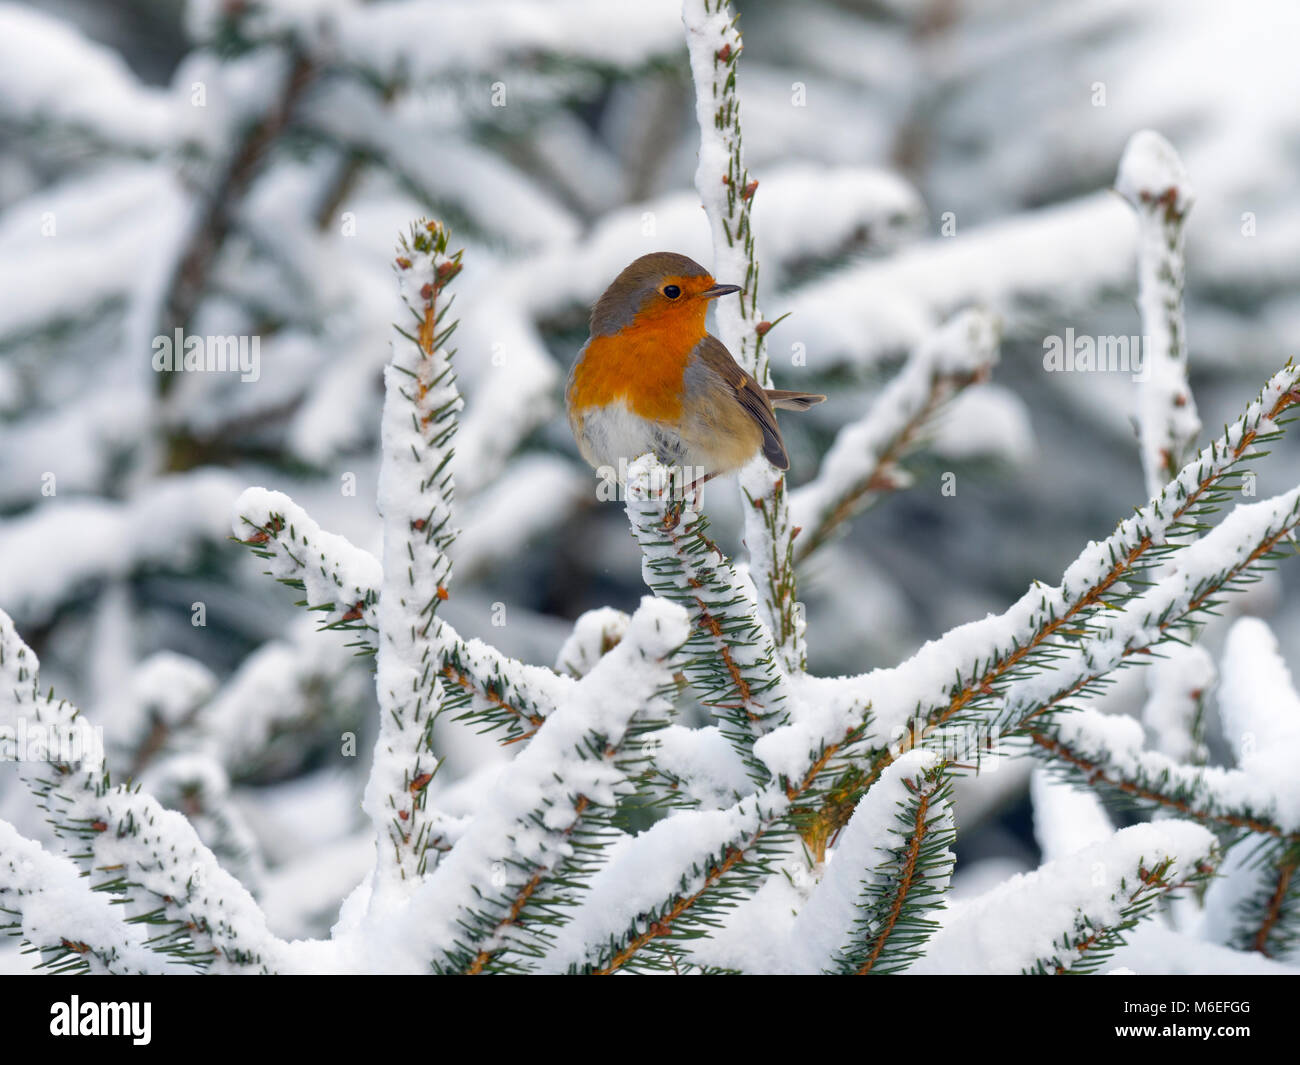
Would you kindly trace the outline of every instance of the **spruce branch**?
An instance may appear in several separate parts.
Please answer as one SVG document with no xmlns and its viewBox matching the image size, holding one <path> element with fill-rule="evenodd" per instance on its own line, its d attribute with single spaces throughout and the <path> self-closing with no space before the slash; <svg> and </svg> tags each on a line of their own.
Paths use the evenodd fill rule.
<svg viewBox="0 0 1300 1065">
<path fill-rule="evenodd" d="M 961 626 L 923 648 L 901 666 L 834 682 L 857 697 L 845 705 L 871 705 L 876 727 L 892 745 L 877 752 L 862 775 L 861 787 L 868 787 L 892 760 L 940 729 L 968 729 L 967 749 L 975 750 L 999 731 L 990 717 L 998 711 L 1009 683 L 1045 668 L 1052 669 L 1063 645 L 1081 640 L 1120 603 L 1137 596 L 1146 568 L 1184 547 L 1176 539 L 1202 527 L 1200 520 L 1223 496 L 1221 492 L 1241 461 L 1281 431 L 1277 419 L 1300 400 L 1300 368 L 1290 364 L 1274 376 L 1244 414 L 1132 517 L 1124 520 L 1107 540 L 1092 544 L 1070 565 L 1058 587 L 1036 586 L 1005 613 Z M 792 740 L 806 750 L 816 739 L 833 746 L 860 724 L 846 715 L 828 715 L 812 730 L 792 722 Z M 1240 580 L 1287 535 L 1291 524 L 1285 522 L 1253 546 L 1260 549 L 1224 581 Z M 1194 592 L 1190 612 L 1214 606 L 1211 593 L 1197 599 Z M 835 821 L 841 827 L 853 805 L 849 802 Z M 955 675 L 955 681 L 946 684 L 941 678 Z"/>
<path fill-rule="evenodd" d="M 1035 751 L 1057 759 L 1090 784 L 1140 800 L 1145 805 L 1174 810 L 1207 824 L 1241 828 L 1300 843 L 1300 808 L 1287 800 L 1289 773 L 1227 771 L 1184 765 L 1160 752 L 1142 750 L 1141 727 L 1125 717 L 1108 724 L 1092 711 L 1048 715 L 1070 698 L 1087 691 L 1116 666 L 1173 634 L 1196 613 L 1213 609 L 1221 592 L 1244 581 L 1261 562 L 1272 557 L 1279 543 L 1294 536 L 1300 525 L 1300 487 L 1274 499 L 1240 506 L 1206 537 L 1181 551 L 1168 577 L 1134 602 L 1090 643 L 1068 653 L 1049 674 L 1013 685 L 1006 701 L 1008 733 L 1028 729 Z"/>
<path fill-rule="evenodd" d="M 998 320 L 989 313 L 969 309 L 954 316 L 914 351 L 900 374 L 892 380 L 863 417 L 841 428 L 816 477 L 790 494 L 791 519 L 801 531 L 794 560 L 800 561 L 824 545 L 848 519 L 875 503 L 885 493 L 909 486 L 910 479 L 898 464 L 916 445 L 944 404 L 971 384 L 987 379 L 998 359 Z"/>
<path fill-rule="evenodd" d="M 160 957 L 152 972 L 177 963 L 211 972 L 269 972 L 275 968 L 283 946 L 268 930 L 265 917 L 242 884 L 222 868 L 182 814 L 164 809 L 155 799 L 137 789 L 111 784 L 95 732 L 71 705 L 39 690 L 39 660 L 18 636 L 8 616 L 0 612 L 0 723 L 10 735 L 38 730 L 61 746 L 47 748 L 47 760 L 19 761 L 19 775 L 49 817 L 50 824 L 93 891 L 112 895 L 119 921 L 147 926 L 150 934 L 142 943 Z M 140 954 L 122 955 L 128 966 L 139 965 Z M 85 935 L 70 941 L 87 942 Z"/>
<path fill-rule="evenodd" d="M 932 913 L 942 905 L 954 861 L 951 849 L 956 837 L 950 798 L 950 776 L 936 753 L 915 749 L 891 765 L 857 806 L 836 847 L 835 857 L 799 914 L 790 935 L 792 954 L 804 958 L 807 971 L 831 971 L 847 974 L 889 973 L 901 971 L 921 955 L 924 945 L 937 926 Z"/>
<path fill-rule="evenodd" d="M 0 820 L 0 932 L 19 937 L 40 954 L 43 966 L 52 972 L 131 973 L 167 972 L 168 960 L 147 948 L 143 926 L 124 922 L 107 895 L 93 890 L 70 859 L 50 854 L 35 841 L 24 838 L 7 822 Z"/>
<path fill-rule="evenodd" d="M 729 0 L 685 0 L 683 18 L 695 89 L 696 115 L 702 138 L 695 181 L 712 230 L 715 277 L 743 288 L 737 300 L 721 301 L 716 311 L 720 338 L 737 360 L 764 388 L 773 385 L 764 337 L 771 324 L 763 321 L 757 303 L 759 270 L 750 215 L 758 182 L 751 179 L 744 163 L 736 69 L 743 44 Z M 797 530 L 791 519 L 785 475 L 759 457 L 741 471 L 741 486 L 749 504 L 745 509 L 745 542 L 748 546 L 761 618 L 774 640 L 780 668 L 790 674 L 806 668 L 805 624 L 797 597 L 793 546 Z"/>
<path fill-rule="evenodd" d="M 251 487 L 236 502 L 235 537 L 269 563 L 266 572 L 281 583 L 305 593 L 299 604 L 318 614 L 318 628 L 355 632 L 357 653 L 374 655 L 377 642 L 378 614 L 382 569 L 378 559 L 339 536 L 322 530 L 297 504 L 281 493 Z M 438 653 L 438 669 L 446 685 L 446 709 L 458 711 L 459 717 L 505 732 L 504 743 L 515 742 L 530 736 L 571 687 L 570 680 L 547 669 L 522 663 L 477 640 L 464 640 L 448 622 L 434 616 L 429 638 Z"/>
<path fill-rule="evenodd" d="M 1138 264 L 1138 298 L 1146 360 L 1140 388 L 1138 420 L 1142 461 L 1148 495 L 1155 496 L 1189 458 L 1201 425 L 1187 378 L 1187 348 L 1183 307 L 1185 218 L 1195 199 L 1182 164 L 1173 146 L 1156 132 L 1146 130 L 1136 133 L 1128 143 L 1120 163 L 1115 189 L 1133 208 L 1139 219 Z"/>
<path fill-rule="evenodd" d="M 633 791 L 632 779 L 646 759 L 645 733 L 661 726 L 670 712 L 675 654 L 688 636 L 688 614 L 675 604 L 648 598 L 633 616 L 623 639 L 584 677 L 502 774 L 471 826 L 410 901 L 411 934 L 428 944 L 436 972 L 522 972 L 533 968 L 558 928 L 563 927 L 601 859 L 601 851 L 616 835 L 610 822 L 617 800 Z"/>
<path fill-rule="evenodd" d="M 845 781 L 861 777 L 855 764 L 869 719 L 863 710 L 859 726 L 834 742 L 808 750 L 778 742 L 783 728 L 760 738 L 754 747 L 778 778 L 759 792 L 714 809 L 687 809 L 670 815 L 624 845 L 610 863 L 595 875 L 590 894 L 573 926 L 550 957 L 552 966 L 566 971 L 605 975 L 621 971 L 677 971 L 675 944 L 706 934 L 738 903 L 752 896 L 760 885 L 813 838 L 817 842 L 816 861 L 824 860 L 827 837 L 812 813 L 847 791 Z M 801 677 L 800 685 L 813 683 L 815 678 Z"/>
<path fill-rule="evenodd" d="M 426 807 L 427 788 L 440 764 L 432 749 L 432 727 L 445 702 L 434 614 L 447 595 L 452 567 L 446 551 L 455 535 L 451 509 L 454 485 L 450 469 L 455 418 L 462 405 L 446 343 L 456 326 L 444 322 L 451 303 L 442 294 L 461 268 L 461 253 L 448 254 L 448 232 L 435 221 L 417 223 L 399 244 L 396 262 L 403 300 L 415 321 L 413 334 L 397 327 L 391 362 L 385 372 L 386 393 L 382 421 L 383 453 L 379 477 L 379 507 L 383 525 L 383 581 L 378 606 L 377 684 L 381 725 L 363 805 L 380 838 L 373 905 L 386 905 L 388 894 L 408 895 L 438 853 L 440 816 Z"/>
<path fill-rule="evenodd" d="M 319 614 L 320 629 L 340 629 L 357 633 L 358 654 L 375 654 L 378 591 L 383 571 L 375 556 L 353 546 L 345 538 L 322 530 L 306 513 L 286 495 L 260 488 L 247 489 L 236 503 L 235 537 L 268 563 L 267 573 L 279 582 L 304 593 L 304 599 L 298 603 Z"/>
<path fill-rule="evenodd" d="M 1165 896 L 1203 882 L 1212 873 L 1219 856 L 1214 835 L 1198 825 L 1172 820 L 1127 827 L 1104 841 L 1044 864 L 1037 871 L 1017 877 L 964 904 L 932 938 L 925 955 L 907 971 L 915 975 L 953 972 L 953 959 L 960 959 L 961 971 L 970 973 L 970 960 L 979 958 L 980 974 L 1061 974 L 1094 972 L 1123 941 L 1125 936 Z M 1061 929 L 1048 953 L 1042 946 L 1044 920 Z M 1026 913 L 1034 913 L 1035 920 L 1023 920 Z"/>
<path fill-rule="evenodd" d="M 685 671 L 703 704 L 717 713 L 722 731 L 748 766 L 751 778 L 760 785 L 769 778 L 768 770 L 754 757 L 753 746 L 758 737 L 785 722 L 788 700 L 785 675 L 778 660 L 773 638 L 759 617 L 752 591 L 745 587 L 727 559 L 707 536 L 707 520 L 673 498 L 679 489 L 669 471 L 648 454 L 631 463 L 626 480 L 626 508 L 633 534 L 643 551 L 643 577 L 653 593 L 683 606 L 693 619 Z"/>
</svg>

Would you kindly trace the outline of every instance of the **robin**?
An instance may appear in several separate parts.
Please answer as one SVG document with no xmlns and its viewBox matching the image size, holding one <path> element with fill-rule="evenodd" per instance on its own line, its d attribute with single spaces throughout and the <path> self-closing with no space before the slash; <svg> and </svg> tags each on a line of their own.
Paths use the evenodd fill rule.
<svg viewBox="0 0 1300 1065">
<path fill-rule="evenodd" d="M 823 395 L 763 388 L 704 327 L 709 301 L 741 290 L 736 284 L 717 284 L 708 271 L 685 255 L 658 251 L 636 259 L 621 272 L 596 303 L 590 318 L 590 335 L 570 371 L 566 394 L 569 421 L 581 454 L 595 469 L 615 469 L 649 451 L 667 465 L 693 469 L 697 484 L 742 467 L 760 451 L 775 468 L 788 470 L 789 461 L 774 409 L 805 410 L 827 398 Z"/>
</svg>

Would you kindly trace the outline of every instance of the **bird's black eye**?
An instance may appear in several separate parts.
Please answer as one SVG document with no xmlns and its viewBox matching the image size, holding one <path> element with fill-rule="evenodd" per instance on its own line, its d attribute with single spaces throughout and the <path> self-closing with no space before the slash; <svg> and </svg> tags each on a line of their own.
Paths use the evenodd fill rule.
<svg viewBox="0 0 1300 1065">
<path fill-rule="evenodd" d="M 667 285 L 662 290 L 663 293 L 667 298 L 675 300 L 681 295 L 681 288 L 675 285 Z"/>
</svg>

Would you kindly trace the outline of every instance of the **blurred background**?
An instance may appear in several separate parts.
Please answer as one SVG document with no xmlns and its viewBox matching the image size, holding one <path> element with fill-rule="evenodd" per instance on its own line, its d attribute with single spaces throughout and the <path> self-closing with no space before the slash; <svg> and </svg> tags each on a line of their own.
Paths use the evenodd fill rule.
<svg viewBox="0 0 1300 1065">
<path fill-rule="evenodd" d="M 599 501 L 562 416 L 562 385 L 595 298 L 631 258 L 671 249 L 710 263 L 709 232 L 692 184 L 699 138 L 678 5 L 670 0 L 44 0 L 0 5 L 0 604 L 43 661 L 42 680 L 104 727 L 115 780 L 131 776 L 194 820 L 219 857 L 260 897 L 278 934 L 323 935 L 374 853 L 359 810 L 375 711 L 370 668 L 337 633 L 324 633 L 230 536 L 234 499 L 250 484 L 286 491 L 323 526 L 378 554 L 377 435 L 391 323 L 404 320 L 392 274 L 395 240 L 419 216 L 443 219 L 466 254 L 453 312 L 464 410 L 455 458 L 461 534 L 448 621 L 512 655 L 549 666 L 580 613 L 605 604 L 630 611 L 645 590 L 622 508 Z M 825 390 L 831 401 L 785 423 L 795 485 L 811 477 L 839 427 L 862 414 L 920 341 L 960 308 L 982 305 L 1002 318 L 1001 360 L 991 380 L 959 396 L 907 464 L 915 484 L 882 500 L 801 569 L 812 671 L 829 675 L 894 664 L 953 625 L 1005 608 L 1036 578 L 1053 584 L 1079 551 L 1146 500 L 1133 425 L 1138 387 L 1127 373 L 1045 373 L 1044 337 L 1137 335 L 1134 214 L 1110 188 L 1127 138 L 1152 127 L 1178 148 L 1197 196 L 1187 227 L 1187 316 L 1192 385 L 1209 440 L 1291 355 L 1300 329 L 1300 8 L 1288 0 L 1231 6 L 1209 0 L 738 0 L 745 43 L 739 83 L 766 318 L 790 313 L 767 337 L 777 386 Z M 959 888 L 1037 864 L 1022 764 L 962 785 Z M 176 334 L 257 338 L 259 375 L 155 373 L 154 343 Z M 1227 609 L 1268 617 L 1291 664 L 1300 663 L 1295 567 L 1236 597 Z M 492 744 L 446 724 L 445 790 L 500 755 Z M 707 507 L 724 549 L 740 552 L 735 481 L 711 486 Z M 0 816 L 45 839 L 41 814 L 0 765 Z M 1258 467 L 1261 498 L 1295 484 L 1300 450 L 1293 439 Z M 1105 699 L 1117 713 L 1141 707 L 1144 680 L 1135 669 Z M 356 758 L 340 753 L 347 732 L 359 736 Z"/>
</svg>

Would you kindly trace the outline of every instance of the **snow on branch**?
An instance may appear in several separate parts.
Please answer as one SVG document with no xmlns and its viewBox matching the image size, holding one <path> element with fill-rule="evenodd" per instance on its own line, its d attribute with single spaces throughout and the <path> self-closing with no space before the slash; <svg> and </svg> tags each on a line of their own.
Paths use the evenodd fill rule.
<svg viewBox="0 0 1300 1065">
<path fill-rule="evenodd" d="M 771 324 L 763 321 L 757 305 L 759 269 L 750 214 L 758 183 L 751 179 L 744 163 L 735 68 L 743 45 L 729 0 L 685 0 L 683 10 L 701 140 L 695 183 L 711 227 L 715 278 L 743 287 L 737 299 L 721 301 L 716 311 L 720 338 L 739 363 L 764 387 L 772 387 L 772 378 L 763 339 Z M 749 504 L 744 510 L 744 540 L 749 549 L 760 614 L 773 639 L 781 668 L 790 673 L 801 672 L 806 665 L 805 624 L 797 599 L 793 544 L 796 530 L 790 518 L 784 475 L 759 456 L 740 472 L 740 483 Z"/>
<path fill-rule="evenodd" d="M 22 837 L 12 825 L 0 819 L 0 933 L 19 936 L 41 954 L 43 962 L 52 972 L 145 973 L 166 971 L 165 960 L 146 947 L 144 925 L 124 923 L 118 910 L 104 893 L 93 891 L 75 864 L 67 858 L 49 854 L 37 842 Z"/>
<path fill-rule="evenodd" d="M 557 655 L 556 672 L 579 680 L 588 674 L 602 658 L 620 642 L 627 630 L 630 618 L 625 612 L 611 607 L 604 607 L 584 612 L 577 620 Z"/>
<path fill-rule="evenodd" d="M 358 653 L 374 653 L 377 645 L 378 607 L 383 568 L 377 559 L 340 536 L 324 531 L 285 494 L 252 487 L 241 496 L 235 508 L 234 534 L 269 564 L 268 573 L 282 583 L 305 593 L 301 604 L 318 613 L 319 628 L 356 632 Z M 444 619 L 434 617 L 429 635 L 438 656 L 438 671 L 450 689 L 443 693 L 447 708 L 494 728 L 505 729 L 507 743 L 529 736 L 569 691 L 570 679 L 511 658 L 479 640 L 464 640 Z M 271 665 L 254 673 L 255 658 L 245 669 L 248 683 L 257 690 Z M 273 647 L 263 652 L 267 657 L 274 652 L 282 670 L 289 661 L 287 648 Z"/>
<path fill-rule="evenodd" d="M 439 650 L 447 711 L 459 710 L 458 719 L 471 720 L 490 729 L 504 730 L 503 745 L 529 739 L 547 718 L 571 693 L 575 679 L 540 666 L 530 665 L 507 656 L 480 639 L 465 640 L 443 619 L 435 617 L 432 637 Z"/>
<path fill-rule="evenodd" d="M 375 653 L 376 607 L 382 571 L 379 561 L 341 536 L 323 531 L 306 513 L 286 495 L 257 487 L 246 489 L 235 505 L 234 535 L 270 565 L 266 572 L 280 582 L 305 593 L 301 604 L 320 614 L 320 628 L 357 631 L 358 653 Z"/>
<path fill-rule="evenodd" d="M 1195 199 L 1182 163 L 1172 145 L 1155 131 L 1143 130 L 1131 137 L 1120 163 L 1115 190 L 1131 204 L 1139 218 L 1138 267 L 1138 302 L 1142 325 L 1146 364 L 1139 395 L 1139 430 L 1142 460 L 1148 494 L 1154 496 L 1165 482 L 1174 476 L 1188 458 L 1202 426 L 1187 379 L 1187 348 L 1183 309 L 1184 261 L 1184 222 Z"/>
<path fill-rule="evenodd" d="M 873 504 L 883 493 L 908 486 L 911 478 L 898 466 L 943 404 L 969 385 L 987 379 L 998 358 L 998 325 L 996 317 L 980 310 L 967 310 L 955 316 L 915 350 L 901 373 L 890 382 L 864 417 L 841 428 L 816 477 L 790 494 L 791 521 L 801 530 L 795 558 L 805 558 L 829 540 L 835 531 L 853 515 Z"/>
<path fill-rule="evenodd" d="M 1028 726 L 1037 751 L 1065 764 L 1086 781 L 1209 824 L 1246 829 L 1293 841 L 1300 838 L 1300 789 L 1295 784 L 1287 743 L 1270 746 L 1261 766 L 1253 758 L 1254 733 L 1250 731 L 1252 760 L 1241 773 L 1182 765 L 1162 753 L 1142 751 L 1142 728 L 1130 719 L 1100 726 L 1093 710 L 1052 716 L 1044 713 L 1090 686 L 1125 660 L 1169 636 L 1193 614 L 1214 608 L 1218 595 L 1232 585 L 1245 582 L 1261 562 L 1275 557 L 1278 544 L 1293 537 L 1300 526 L 1300 491 L 1299 487 L 1279 497 L 1239 507 L 1206 537 L 1182 550 L 1172 571 L 1079 648 L 1063 652 L 1051 673 L 1017 682 L 1006 697 L 1007 719 L 1014 730 Z"/>
<path fill-rule="evenodd" d="M 85 38 L 65 21 L 14 3 L 0 6 L 0 113 L 9 123 L 31 127 L 52 124 L 70 129 L 83 139 L 119 149 L 156 150 L 169 142 L 176 125 L 168 93 L 142 85 L 116 51 Z"/>
<path fill-rule="evenodd" d="M 609 848 L 608 859 L 592 878 L 589 891 L 571 922 L 561 931 L 545 961 L 546 971 L 606 975 L 621 971 L 642 972 L 680 971 L 679 955 L 685 942 L 713 927 L 738 898 L 752 893 L 771 871 L 771 858 L 785 854 L 792 835 L 784 817 L 789 807 L 781 792 L 770 790 L 716 810 L 685 810 L 676 812 L 632 838 L 622 839 Z"/>
<path fill-rule="evenodd" d="M 1007 220 L 908 245 L 886 259 L 856 262 L 826 273 L 790 294 L 785 308 L 799 327 L 799 337 L 810 353 L 818 352 L 814 369 L 825 374 L 845 366 L 861 370 L 908 355 L 945 320 L 965 306 L 980 305 L 1000 317 L 1004 338 L 1041 340 L 1041 322 L 1045 306 L 1072 313 L 1094 306 L 1099 294 L 1121 291 L 1132 275 L 1132 213 L 1111 194 L 1097 193 L 1068 203 L 1030 211 Z"/>
<path fill-rule="evenodd" d="M 1296 778 L 1296 767 L 1300 762 L 1300 695 L 1279 650 L 1277 639 L 1265 621 L 1249 617 L 1238 620 L 1230 630 L 1223 652 L 1223 681 L 1218 694 L 1223 734 L 1241 768 L 1279 794 L 1293 794 L 1297 824 L 1300 828 L 1300 787 Z M 1300 508 L 1300 487 L 1289 494 Z"/>
<path fill-rule="evenodd" d="M 889 767 L 860 802 L 841 835 L 826 873 L 800 912 L 790 935 L 793 957 L 805 959 L 804 971 L 866 974 L 902 971 L 915 960 L 938 925 L 932 914 L 941 907 L 955 859 L 950 849 L 955 839 L 949 777 L 936 753 L 913 749 Z"/>
<path fill-rule="evenodd" d="M 1005 695 L 1005 720 L 1013 731 L 1063 700 L 1088 688 L 1093 682 L 1128 658 L 1179 632 L 1197 614 L 1211 610 L 1220 603 L 1217 596 L 1250 579 L 1262 563 L 1279 556 L 1277 546 L 1292 539 L 1300 522 L 1300 486 L 1288 493 L 1256 503 L 1238 505 L 1216 528 L 1175 555 L 1169 569 L 1151 589 L 1132 599 L 1108 619 L 1097 619 L 1073 646 L 1058 646 L 1052 671 L 1015 680 Z"/>
<path fill-rule="evenodd" d="M 762 757 L 774 767 L 800 764 L 809 751 L 832 750 L 862 731 L 862 706 L 871 707 L 873 738 L 884 743 L 855 787 L 855 796 L 870 785 L 894 757 L 942 729 L 937 739 L 949 744 L 959 732 L 962 751 L 972 752 L 1016 717 L 1007 717 L 1004 696 L 1011 681 L 1033 676 L 1045 665 L 1044 683 L 1055 681 L 1058 644 L 1085 637 L 1098 619 L 1111 616 L 1117 605 L 1135 596 L 1152 561 L 1164 559 L 1180 547 L 1172 539 L 1196 528 L 1242 460 L 1280 431 L 1275 419 L 1300 400 L 1300 367 L 1289 365 L 1274 376 L 1244 414 L 1164 488 L 1160 495 L 1120 524 L 1107 540 L 1091 543 L 1067 569 L 1058 587 L 1034 586 L 1006 612 L 955 628 L 896 667 L 824 682 L 819 686 L 824 708 L 814 717 L 797 717 L 762 740 Z M 1210 550 L 1194 556 L 1196 580 L 1218 571 L 1225 584 L 1241 577 L 1269 553 L 1294 525 L 1290 495 L 1253 508 L 1242 508 L 1214 544 L 1233 553 L 1224 567 Z M 1183 609 L 1178 618 L 1162 615 L 1150 599 L 1151 615 L 1173 622 L 1210 604 L 1221 585 L 1212 581 L 1194 589 L 1179 584 L 1166 605 Z M 1160 639 L 1164 630 L 1150 631 L 1147 622 L 1129 621 L 1135 639 L 1149 632 L 1148 644 Z M 1098 648 L 1112 648 L 1122 645 L 1097 642 Z"/>
<path fill-rule="evenodd" d="M 1204 881 L 1217 861 L 1215 837 L 1201 826 L 1173 820 L 1127 827 L 1105 841 L 1045 864 L 1035 872 L 1017 876 L 982 896 L 958 906 L 930 942 L 925 956 L 907 971 L 912 974 L 962 973 L 991 975 L 1023 973 L 1054 974 L 1093 972 L 1124 940 L 1124 936 L 1161 897 Z"/>
<path fill-rule="evenodd" d="M 379 856 L 374 887 L 376 901 L 385 905 L 389 892 L 406 895 L 424 872 L 429 852 L 438 839 L 436 815 L 426 810 L 427 788 L 439 763 L 431 748 L 433 722 L 445 702 L 433 614 L 448 594 L 451 566 L 446 550 L 455 536 L 452 520 L 451 442 L 461 404 L 447 343 L 456 324 L 442 324 L 451 303 L 441 295 L 461 268 L 461 253 L 448 254 L 448 233 L 436 222 L 418 223 L 400 244 L 396 260 L 403 301 L 414 319 L 414 334 L 398 328 L 385 378 L 386 393 L 381 426 L 382 453 L 377 500 L 383 523 L 383 580 L 378 607 L 377 685 L 381 714 L 373 764 L 363 804 L 380 836 Z"/>
<path fill-rule="evenodd" d="M 1300 695 L 1279 651 L 1276 638 L 1263 620 L 1247 617 L 1236 621 L 1225 642 L 1219 703 L 1224 734 L 1240 770 L 1263 787 L 1291 798 L 1293 805 L 1300 805 L 1295 767 L 1300 761 Z M 1241 950 L 1253 950 L 1270 957 L 1286 957 L 1300 940 L 1300 831 L 1292 833 L 1291 846 L 1238 844 L 1230 853 L 1222 877 L 1212 885 L 1206 897 L 1205 932 L 1209 938 Z"/>
<path fill-rule="evenodd" d="M 1142 719 L 1155 749 L 1178 761 L 1193 764 L 1204 764 L 1209 756 L 1204 742 L 1206 701 L 1216 677 L 1213 661 L 1208 652 L 1198 645 L 1173 644 L 1162 651 L 1163 657 L 1158 658 L 1147 668 L 1148 698 L 1143 708 Z"/>
<path fill-rule="evenodd" d="M 727 559 L 707 536 L 707 520 L 685 505 L 671 501 L 681 488 L 651 454 L 633 461 L 626 479 L 626 508 L 633 534 L 643 550 L 643 578 L 652 592 L 686 607 L 693 620 L 685 670 L 704 705 L 715 710 L 723 732 L 746 763 L 755 782 L 761 784 L 769 777 L 766 768 L 754 757 L 753 744 L 759 736 L 784 722 L 787 712 L 786 677 L 778 661 L 771 633 L 758 616 L 752 590 L 744 585 Z"/>
<path fill-rule="evenodd" d="M 339 50 L 342 61 L 382 80 L 405 79 L 416 82 L 462 76 L 464 71 L 511 70 L 526 62 L 539 65 L 584 63 L 625 67 L 650 61 L 681 47 L 676 0 L 643 0 L 635 5 L 611 5 L 604 0 L 556 0 L 542 17 L 530 0 L 457 0 L 439 23 L 438 47 L 428 47 L 428 9 L 423 0 L 393 0 L 378 6 L 344 7 L 326 27 L 326 39 Z M 293 28 L 309 40 L 322 34 L 314 5 L 287 4 L 268 21 L 266 34 Z"/>
<path fill-rule="evenodd" d="M 156 800 L 134 788 L 111 785 L 103 761 L 102 742 L 72 705 L 39 692 L 39 660 L 18 636 L 9 617 L 0 612 L 0 722 L 6 740 L 21 736 L 31 759 L 33 741 L 45 746 L 46 759 L 19 760 L 19 774 L 49 818 L 54 830 L 94 891 L 113 896 L 119 922 L 151 925 L 147 948 L 158 956 L 150 971 L 160 972 L 177 963 L 211 972 L 268 972 L 274 969 L 282 944 L 271 935 L 261 910 L 240 882 L 223 869 L 183 815 L 162 808 Z M 81 943 L 102 940 L 102 922 L 97 921 L 84 938 L 70 922 L 64 933 L 76 954 Z M 139 967 L 142 955 L 137 951 L 121 956 L 127 969 Z"/>
<path fill-rule="evenodd" d="M 581 894 L 581 882 L 596 868 L 602 847 L 614 837 L 608 820 L 618 799 L 634 790 L 630 777 L 645 758 L 640 736 L 670 713 L 675 653 L 687 639 L 690 621 L 685 610 L 673 603 L 646 597 L 618 644 L 581 680 L 522 752 L 503 770 L 467 832 L 411 900 L 408 931 L 425 961 L 432 955 L 435 971 L 469 973 L 531 970 Z"/>
</svg>

